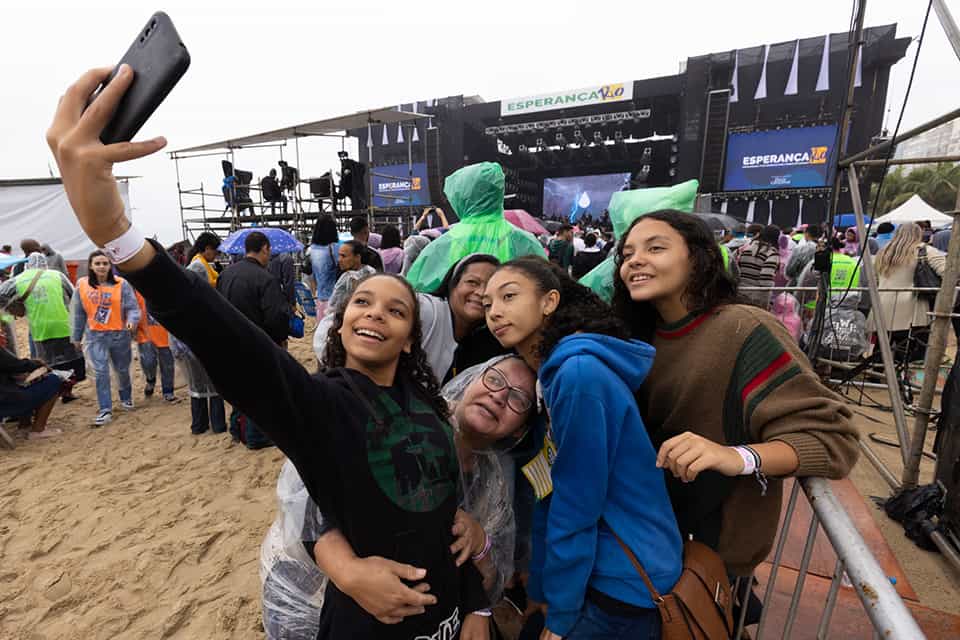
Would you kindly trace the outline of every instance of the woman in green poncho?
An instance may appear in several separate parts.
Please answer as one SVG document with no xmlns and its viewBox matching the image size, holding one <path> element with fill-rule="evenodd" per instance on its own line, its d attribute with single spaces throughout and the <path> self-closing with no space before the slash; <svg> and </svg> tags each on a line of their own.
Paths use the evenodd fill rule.
<svg viewBox="0 0 960 640">
<path fill-rule="evenodd" d="M 504 218 L 504 172 L 498 163 L 485 162 L 464 167 L 445 178 L 444 193 L 460 219 L 449 231 L 425 247 L 405 277 L 420 292 L 433 292 L 439 287 L 445 275 L 459 260 L 468 255 L 478 253 L 492 255 L 502 262 L 526 255 L 545 256 L 543 248 L 533 235 L 512 225 Z"/>
</svg>

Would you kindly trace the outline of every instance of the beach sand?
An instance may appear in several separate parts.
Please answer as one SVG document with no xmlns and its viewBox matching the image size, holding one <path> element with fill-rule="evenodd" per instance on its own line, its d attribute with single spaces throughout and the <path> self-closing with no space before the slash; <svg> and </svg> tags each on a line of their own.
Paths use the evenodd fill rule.
<svg viewBox="0 0 960 640">
<path fill-rule="evenodd" d="M 55 408 L 50 425 L 64 429 L 62 437 L 28 442 L 19 433 L 16 451 L 0 450 L 0 639 L 13 640 L 148 638 L 195 639 L 261 638 L 259 546 L 275 514 L 275 481 L 284 457 L 275 447 L 254 452 L 232 442 L 229 435 L 191 435 L 188 396 L 178 369 L 178 405 L 168 405 L 156 397 L 144 402 L 142 375 L 135 360 L 133 367 L 136 410 L 126 414 L 115 405 L 114 422 L 98 430 L 89 427 L 96 410 L 92 380 L 76 387 L 81 400 Z M 939 556 L 915 548 L 879 510 L 871 509 L 924 604 L 960 614 L 960 597 Z M 882 495 L 886 489 L 863 459 L 852 476 L 863 495 Z M 893 432 L 890 414 L 860 408 L 856 418 L 863 431 Z M 308 338 L 291 341 L 290 351 L 312 371 L 314 367 L 310 340 L 312 325 L 308 320 Z M 25 349 L 25 327 L 19 322 L 21 355 Z M 880 453 L 893 463 L 896 450 Z"/>
</svg>

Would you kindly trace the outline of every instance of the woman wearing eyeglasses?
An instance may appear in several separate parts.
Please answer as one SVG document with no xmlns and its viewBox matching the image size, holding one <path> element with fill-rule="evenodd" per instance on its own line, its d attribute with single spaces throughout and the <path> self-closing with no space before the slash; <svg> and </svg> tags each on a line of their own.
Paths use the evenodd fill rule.
<svg viewBox="0 0 960 640">
<path fill-rule="evenodd" d="M 533 523 L 533 556 L 530 564 L 529 599 L 540 604 L 546 620 L 539 640 L 627 639 L 660 637 L 660 619 L 649 590 L 621 547 L 626 546 L 637 556 L 659 593 L 669 593 L 682 572 L 682 542 L 661 471 L 656 466 L 656 455 L 632 395 L 642 383 L 653 362 L 654 349 L 642 342 L 628 339 L 626 328 L 593 292 L 572 280 L 563 270 L 541 258 L 529 257 L 510 261 L 499 268 L 488 281 L 483 297 L 488 327 L 504 347 L 513 348 L 538 375 L 547 414 L 545 433 L 538 433 L 535 441 L 542 451 L 522 470 L 538 494 Z M 536 621 L 531 616 L 524 637 L 537 638 Z"/>
<path fill-rule="evenodd" d="M 456 540 L 451 549 L 459 566 L 469 561 L 479 570 L 490 602 L 499 602 L 506 581 L 512 576 L 514 568 L 515 521 L 511 502 L 511 481 L 501 464 L 501 455 L 523 439 L 534 407 L 535 375 L 518 356 L 501 356 L 466 370 L 443 387 L 442 394 L 450 406 L 461 473 L 461 507 L 452 526 Z M 263 618 L 269 640 L 305 640 L 316 637 L 325 573 L 339 589 L 382 622 L 394 622 L 417 613 L 431 595 L 420 587 L 403 585 L 402 580 L 410 580 L 414 568 L 381 558 L 358 558 L 342 533 L 323 524 L 324 517 L 303 489 L 303 483 L 290 463 L 286 463 L 278 481 L 278 495 L 282 497 L 280 511 L 262 546 Z M 488 640 L 493 619 L 484 611 L 466 617 L 460 640 Z M 316 564 L 306 553 L 315 551 Z"/>
</svg>

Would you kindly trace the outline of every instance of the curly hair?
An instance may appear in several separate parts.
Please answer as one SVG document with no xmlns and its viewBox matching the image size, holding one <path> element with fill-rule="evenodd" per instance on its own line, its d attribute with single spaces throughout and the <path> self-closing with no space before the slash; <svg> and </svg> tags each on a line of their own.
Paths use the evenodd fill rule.
<svg viewBox="0 0 960 640">
<path fill-rule="evenodd" d="M 635 226 L 643 220 L 658 220 L 666 223 L 682 236 L 690 255 L 691 267 L 691 276 L 683 295 L 683 301 L 690 313 L 700 314 L 722 304 L 742 303 L 737 291 L 737 283 L 724 266 L 720 247 L 710 229 L 702 219 L 689 213 L 673 210 L 662 210 L 647 214 L 635 220 L 619 239 L 616 249 L 614 280 L 614 292 L 612 301 L 613 313 L 626 323 L 634 337 L 647 341 L 652 340 L 659 316 L 653 304 L 649 301 L 637 302 L 633 301 L 625 284 L 620 277 L 624 246 L 628 237 Z"/>
<path fill-rule="evenodd" d="M 506 262 L 497 271 L 507 269 L 522 273 L 534 282 L 541 296 L 555 289 L 560 295 L 558 307 L 545 322 L 541 328 L 541 338 L 538 347 L 538 357 L 545 361 L 561 339 L 577 332 L 601 334 L 623 339 L 630 337 L 627 327 L 611 313 L 610 307 L 592 290 L 576 282 L 558 265 L 538 256 L 526 256 Z"/>
<path fill-rule="evenodd" d="M 437 415 L 444 421 L 449 420 L 450 414 L 449 407 L 440 393 L 440 387 L 426 357 L 426 353 L 422 346 L 422 327 L 420 317 L 420 308 L 417 295 L 407 280 L 397 275 L 384 273 L 374 273 L 359 279 L 354 288 L 354 292 L 365 282 L 375 278 L 389 278 L 403 284 L 413 302 L 412 323 L 410 338 L 412 344 L 410 353 L 400 352 L 396 375 L 402 376 L 411 381 L 424 394 L 425 399 Z M 345 366 L 347 355 L 339 331 L 343 325 L 345 311 L 354 295 L 353 291 L 338 307 L 334 312 L 333 323 L 328 333 L 326 344 L 320 365 L 322 371 Z"/>
</svg>

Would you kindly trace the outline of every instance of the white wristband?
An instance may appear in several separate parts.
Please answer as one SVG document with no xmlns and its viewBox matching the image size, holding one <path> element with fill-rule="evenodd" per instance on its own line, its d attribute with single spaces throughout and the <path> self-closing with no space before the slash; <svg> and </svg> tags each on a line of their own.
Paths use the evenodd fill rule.
<svg viewBox="0 0 960 640">
<path fill-rule="evenodd" d="M 470 613 L 473 615 L 477 615 L 483 617 L 491 617 L 493 612 L 489 609 L 481 609 Z"/>
<path fill-rule="evenodd" d="M 742 457 L 744 464 L 744 468 L 740 471 L 739 475 L 745 476 L 753 474 L 756 470 L 756 459 L 752 452 L 745 447 L 740 446 L 731 447 Z"/>
<path fill-rule="evenodd" d="M 106 243 L 103 247 L 103 249 L 113 264 L 119 264 L 128 260 L 138 253 L 144 245 L 146 241 L 144 235 L 131 224 L 127 231 L 117 238 Z"/>
</svg>

